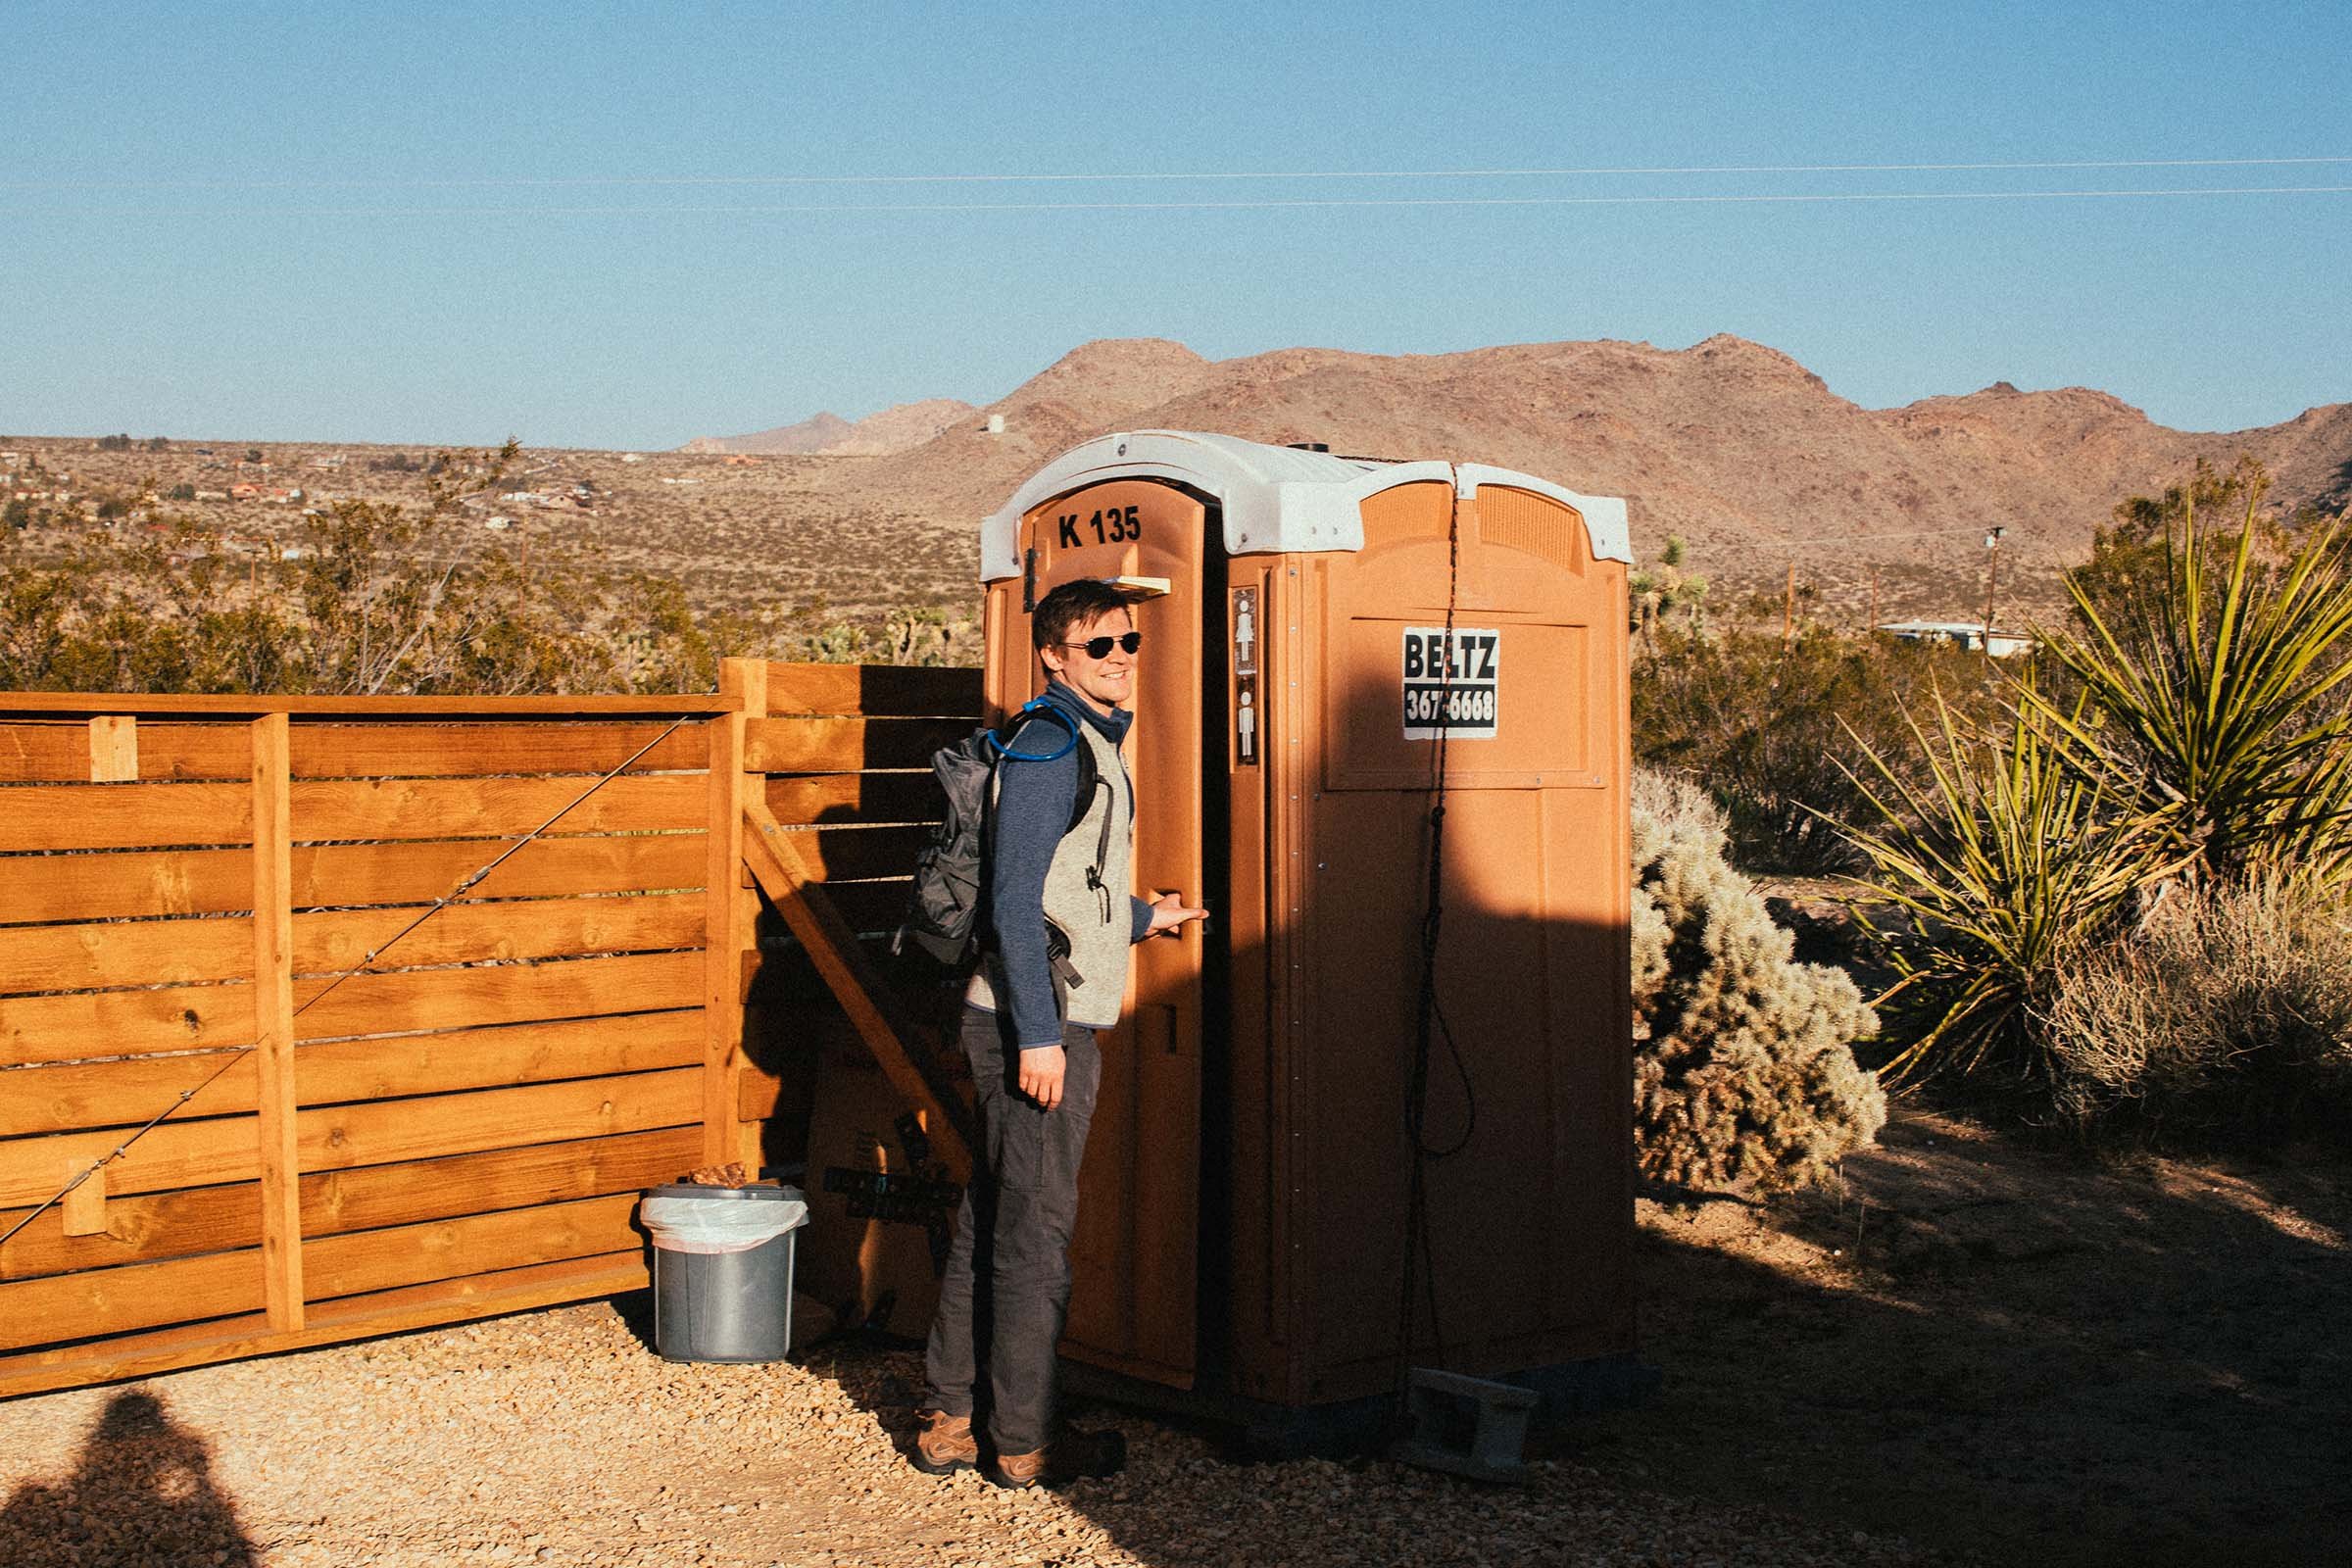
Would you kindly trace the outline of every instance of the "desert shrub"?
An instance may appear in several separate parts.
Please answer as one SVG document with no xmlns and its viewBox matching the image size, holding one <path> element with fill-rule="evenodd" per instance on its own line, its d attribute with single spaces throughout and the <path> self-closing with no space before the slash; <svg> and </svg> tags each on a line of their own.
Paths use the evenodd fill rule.
<svg viewBox="0 0 2352 1568">
<path fill-rule="evenodd" d="M 2087 952 L 2060 966 L 2057 987 L 2041 1017 L 2055 1068 L 2053 1102 L 2061 1115 L 2083 1131 L 2178 1142 L 2270 1140 L 2318 1127 L 2341 1136 L 2352 1088 L 2352 939 L 2343 906 L 2306 881 L 2265 877 L 2237 887 L 2173 890 L 2151 907 L 2131 941 Z"/>
<path fill-rule="evenodd" d="M 2086 701 L 2078 708 L 2027 691 L 2026 705 L 2076 771 L 2100 782 L 2150 836 L 2150 882 L 2183 870 L 2198 882 L 2234 882 L 2291 867 L 2339 879 L 2352 869 L 2352 714 L 2341 700 L 2352 670 L 2352 574 L 2342 521 L 2313 524 L 2276 561 L 2262 549 L 2266 537 L 2284 539 L 2258 512 L 2259 486 L 2247 487 L 2243 517 L 2234 533 L 2217 535 L 2199 525 L 2192 497 L 2151 546 L 2157 577 L 2146 591 L 2070 574 L 2067 584 L 2080 628 L 2047 635 L 2048 656 Z"/>
<path fill-rule="evenodd" d="M 1967 724 L 1937 698 L 1932 698 L 1933 731 L 1912 723 L 1908 760 L 1926 771 L 1926 782 L 1914 784 L 1875 748 L 1863 748 L 1871 775 L 1856 774 L 1855 787 L 1877 821 L 1840 826 L 1869 864 L 1858 877 L 1857 924 L 1898 979 L 1875 1000 L 1906 1042 L 1884 1068 L 1895 1085 L 1953 1070 L 2046 1084 L 2053 1074 L 2035 1013 L 2054 992 L 2059 966 L 2115 932 L 2126 917 L 2145 864 L 2142 836 L 2103 815 L 2101 787 L 2065 764 L 2041 727 L 2025 713 L 1998 729 Z"/>
<path fill-rule="evenodd" d="M 1699 791 L 1654 778 L 1638 784 L 1633 820 L 1633 972 L 1637 1151 L 1642 1172 L 1655 1179 L 1691 1184 L 1751 1180 L 1766 1187 L 1797 1186 L 1821 1179 L 1847 1153 L 1870 1143 L 1886 1119 L 1885 1098 L 1872 1074 L 1858 1067 L 1850 1044 L 1877 1027 L 1852 979 L 1837 969 L 1791 961 L 1792 935 L 1773 924 L 1761 896 L 1727 862 L 1720 816 Z"/>
<path fill-rule="evenodd" d="M 1633 686 L 1633 736 L 1638 760 L 1701 780 L 1727 810 L 1731 845 L 1741 864 L 1804 872 L 1847 870 L 1856 863 L 1855 851 L 1832 824 L 1868 812 L 1849 771 L 1867 744 L 1886 758 L 1904 758 L 1909 748 L 1900 713 L 1932 689 L 1970 714 L 1990 711 L 1996 679 L 1983 658 L 1942 646 L 1903 642 L 1884 636 L 1849 637 L 1816 626 L 1787 644 L 1777 633 L 1686 626 L 1659 626 L 1637 640 Z"/>
<path fill-rule="evenodd" d="M 122 543 L 101 532 L 79 541 L 62 561 L 0 565 L 0 689 L 150 692 L 428 695 L 715 690 L 720 657 L 770 655 L 778 638 L 771 626 L 737 613 L 692 613 L 680 583 L 646 573 L 605 573 L 591 558 L 543 544 L 536 563 L 511 538 L 489 543 L 461 504 L 466 494 L 500 481 L 513 449 L 471 470 L 469 485 L 436 484 L 419 510 L 350 500 L 301 523 L 298 546 L 262 560 L 184 520 L 169 536 Z"/>
<path fill-rule="evenodd" d="M 2134 532 L 2068 583 L 2076 623 L 2044 633 L 2046 682 L 2031 674 L 2012 683 L 2009 719 L 1997 730 L 1957 720 L 1940 704 L 1899 765 L 1873 749 L 1865 786 L 1877 822 L 1845 831 L 1868 860 L 1867 891 L 1885 911 L 1866 918 L 1900 977 L 1876 1003 L 1904 1045 L 1884 1069 L 1892 1084 L 1945 1070 L 2014 1092 L 2034 1115 L 2058 1114 L 2082 1126 L 2263 1120 L 2318 1091 L 2337 1026 L 2311 955 L 2345 956 L 2334 925 L 2289 914 L 2275 889 L 2287 877 L 2316 897 L 2338 897 L 2352 864 L 2352 578 L 2341 522 L 2286 529 L 2258 512 L 2259 484 L 2238 484 L 2246 509 L 2234 533 L 2200 529 L 2193 493 L 2118 509 Z M 2252 930 L 2245 911 L 2267 909 L 2282 923 L 2269 934 Z"/>
</svg>

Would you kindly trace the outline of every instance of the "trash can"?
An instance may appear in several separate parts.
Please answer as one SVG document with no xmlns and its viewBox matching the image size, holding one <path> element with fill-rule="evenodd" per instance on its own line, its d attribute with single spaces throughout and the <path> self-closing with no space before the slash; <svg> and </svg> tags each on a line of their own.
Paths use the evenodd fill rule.
<svg viewBox="0 0 2352 1568">
<path fill-rule="evenodd" d="M 712 1187 L 679 1183 L 653 1188 L 645 1193 L 640 1214 L 654 1242 L 655 1348 L 665 1360 L 694 1362 L 767 1362 L 784 1358 L 790 1343 L 796 1231 L 808 1221 L 804 1192 L 785 1186 Z"/>
</svg>

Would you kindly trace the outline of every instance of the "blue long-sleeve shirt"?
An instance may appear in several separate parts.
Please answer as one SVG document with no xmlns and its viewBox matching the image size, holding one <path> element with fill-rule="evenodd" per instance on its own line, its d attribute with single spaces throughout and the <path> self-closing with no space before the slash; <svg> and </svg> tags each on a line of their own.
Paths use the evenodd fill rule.
<svg viewBox="0 0 2352 1568">
<path fill-rule="evenodd" d="M 988 907 L 1005 981 L 999 1004 L 1008 1009 L 1021 1051 L 1061 1045 L 1062 1028 L 1051 977 L 1042 891 L 1056 849 L 1068 831 L 1080 777 L 1080 764 L 1074 748 L 1050 762 L 1007 757 L 1000 761 Z M 1059 679 L 1047 686 L 1044 699 L 1118 746 L 1134 721 L 1132 712 L 1116 709 L 1101 713 Z M 1053 719 L 1031 720 L 1011 743 L 1018 752 L 1055 751 L 1068 736 Z M 1131 943 L 1149 934 L 1152 906 L 1131 895 Z"/>
</svg>

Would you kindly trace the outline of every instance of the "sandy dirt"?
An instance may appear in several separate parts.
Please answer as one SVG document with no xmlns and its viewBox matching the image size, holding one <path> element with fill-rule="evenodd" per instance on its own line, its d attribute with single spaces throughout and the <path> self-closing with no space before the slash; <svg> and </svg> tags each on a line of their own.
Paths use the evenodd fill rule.
<svg viewBox="0 0 2352 1568">
<path fill-rule="evenodd" d="M 2343 1340 L 2352 1289 L 2352 1166 L 2340 1154 L 2299 1150 L 2266 1165 L 2141 1158 L 2106 1162 L 1902 1102 L 1876 1149 L 1847 1162 L 1841 1187 L 1769 1203 L 1733 1196 L 1655 1194 L 1640 1201 L 1644 1354 L 1668 1374 L 1659 1398 L 1560 1435 L 1561 1449 L 1614 1477 L 1687 1496 L 1752 1502 L 1995 1560 L 2093 1564 L 2343 1562 L 2352 1540 L 2352 1362 Z"/>
<path fill-rule="evenodd" d="M 2352 1164 L 2311 1152 L 2262 1167 L 2147 1159 L 2105 1165 L 1927 1109 L 1902 1106 L 1878 1150 L 1849 1161 L 1842 1187 L 1764 1203 L 1740 1196 L 1654 1193 L 1640 1201 L 1644 1352 L 1667 1376 L 1647 1404 L 1541 1433 L 1529 1487 L 1495 1490 L 1378 1462 L 1232 1463 L 1209 1437 L 1096 1406 L 1081 1413 L 1130 1435 L 1130 1473 L 1055 1494 L 1002 1493 L 968 1473 L 937 1482 L 902 1462 L 920 1372 L 914 1351 L 858 1340 L 819 1346 L 795 1366 L 678 1366 L 651 1353 L 642 1297 L 0 1404 L 0 1560 L 12 1564 L 420 1564 L 459 1561 L 597 1564 L 1848 1563 L 2320 1563 L 2340 1561 L 2352 1469 L 2342 1439 L 2352 1387 L 2342 1337 L 2352 1287 Z"/>
</svg>

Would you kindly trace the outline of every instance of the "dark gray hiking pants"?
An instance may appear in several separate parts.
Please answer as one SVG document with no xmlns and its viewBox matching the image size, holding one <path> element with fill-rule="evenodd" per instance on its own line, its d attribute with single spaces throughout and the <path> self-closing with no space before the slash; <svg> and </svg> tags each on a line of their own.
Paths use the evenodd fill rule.
<svg viewBox="0 0 2352 1568">
<path fill-rule="evenodd" d="M 928 1345 L 926 1407 L 970 1415 L 981 1362 L 989 1375 L 988 1436 L 1000 1454 L 1024 1454 L 1047 1446 L 1053 1431 L 1056 1347 L 1066 1319 L 1071 1278 L 1068 1254 L 1076 1214 L 1078 1174 L 1100 1083 L 1101 1056 L 1093 1029 L 1065 1023 L 1063 1046 L 1067 1060 L 1062 1102 L 1047 1112 L 1017 1092 L 1017 1054 L 1008 1038 L 1009 1015 L 965 1007 L 959 1036 L 973 1072 L 984 1149 L 960 1206 Z"/>
</svg>

